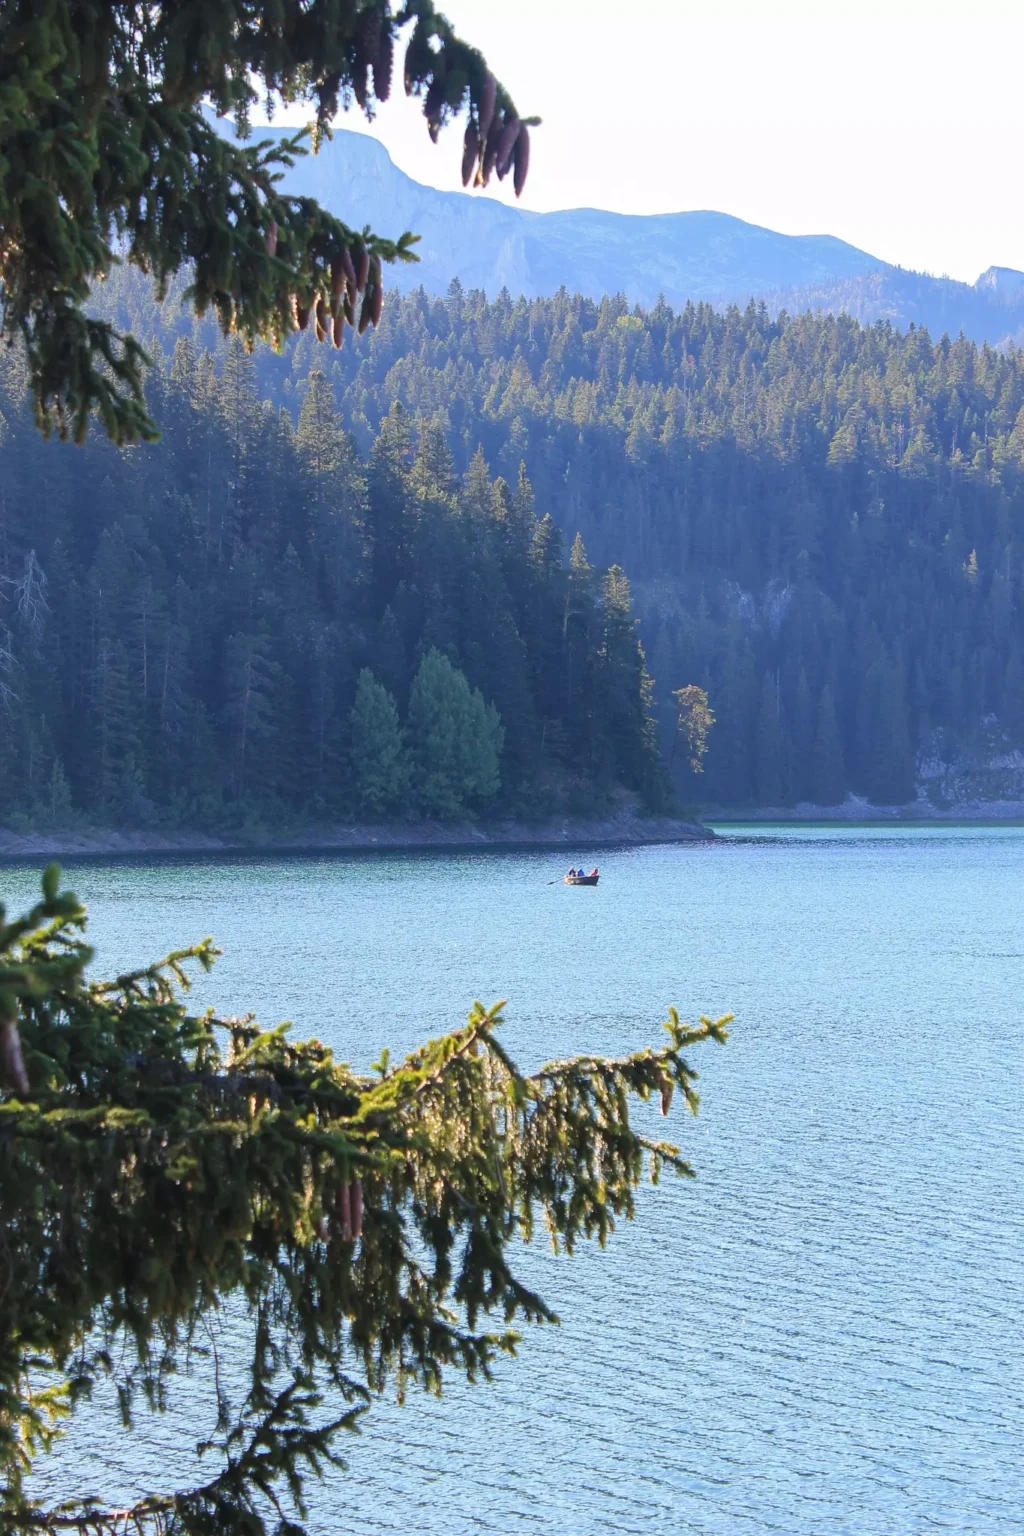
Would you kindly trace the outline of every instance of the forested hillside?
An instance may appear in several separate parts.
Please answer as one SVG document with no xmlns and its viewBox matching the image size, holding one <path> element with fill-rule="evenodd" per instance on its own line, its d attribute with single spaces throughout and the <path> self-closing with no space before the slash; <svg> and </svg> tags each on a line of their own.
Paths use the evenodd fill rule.
<svg viewBox="0 0 1024 1536">
<path fill-rule="evenodd" d="M 730 804 L 841 800 L 850 788 L 885 803 L 913 797 L 916 758 L 1024 741 L 1024 633 L 1021 620 L 1024 490 L 1024 355 L 811 314 L 772 321 L 764 308 L 631 312 L 622 299 L 495 300 L 454 287 L 446 299 L 391 296 L 379 331 L 336 353 L 304 335 L 281 356 L 263 350 L 250 363 L 198 330 L 175 354 L 180 315 L 154 311 L 142 286 L 119 282 L 100 296 L 105 310 L 157 337 L 163 352 L 150 389 L 166 434 L 160 446 L 120 453 L 96 441 L 80 453 L 34 442 L 8 372 L 3 477 L 8 578 L 33 547 L 50 581 L 47 629 L 59 658 L 60 700 L 43 700 L 13 681 L 26 745 L 4 755 L 40 791 L 57 748 L 75 795 L 96 806 L 113 792 L 101 730 L 82 730 L 108 696 L 130 727 L 118 752 L 161 806 L 183 781 L 192 793 L 326 797 L 347 771 L 356 674 L 366 664 L 406 712 L 411 676 L 431 645 L 446 653 L 502 718 L 502 795 L 531 797 L 534 767 L 553 796 L 560 774 L 579 770 L 579 784 L 653 784 L 642 702 L 645 689 L 618 573 L 602 583 L 581 564 L 624 566 L 632 582 L 667 749 L 673 688 L 704 684 L 717 713 L 704 780 L 678 779 L 683 797 Z M 175 749 L 142 764 L 143 723 L 183 699 Z M 255 736 L 241 734 L 243 677 L 256 681 Z M 16 588 L 6 585 L 5 619 L 20 653 Z M 576 568 L 558 563 L 580 533 Z"/>
<path fill-rule="evenodd" d="M 149 395 L 164 429 L 159 445 L 118 450 L 95 432 L 82 450 L 41 441 L 30 419 L 16 355 L 7 354 L 0 384 L 2 474 L 0 484 L 0 789 L 3 818 L 58 819 L 74 811 L 144 823 L 165 815 L 190 825 L 268 824 L 287 816 L 456 815 L 597 807 L 620 785 L 659 805 L 665 786 L 649 712 L 649 688 L 624 572 L 593 570 L 578 539 L 568 559 L 551 517 L 536 518 L 532 488 L 517 468 L 511 484 L 492 478 L 481 453 L 456 477 L 443 429 L 434 418 L 414 423 L 400 404 L 389 410 L 362 456 L 341 425 L 330 383 L 317 371 L 304 378 L 298 422 L 257 397 L 254 365 L 236 343 L 218 360 L 181 341 L 166 371 L 151 374 Z"/>
</svg>

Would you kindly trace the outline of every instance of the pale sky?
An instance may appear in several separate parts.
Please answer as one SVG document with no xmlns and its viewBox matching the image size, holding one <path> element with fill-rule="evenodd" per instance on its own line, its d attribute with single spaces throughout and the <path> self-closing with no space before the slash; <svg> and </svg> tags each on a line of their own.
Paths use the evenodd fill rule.
<svg viewBox="0 0 1024 1536">
<path fill-rule="evenodd" d="M 521 205 L 540 210 L 587 206 L 637 213 L 714 209 L 790 234 L 830 233 L 895 264 L 972 281 L 990 264 L 1024 268 L 1024 214 L 1021 183 L 1024 164 L 1024 7 L 1016 0 L 760 0 L 448 0 L 443 9 L 465 37 L 481 48 L 523 112 L 545 119 L 533 135 L 530 176 Z M 433 147 L 418 106 L 405 99 L 400 89 L 371 126 L 353 110 L 338 125 L 371 132 L 385 143 L 397 164 L 416 179 L 440 188 L 460 188 L 461 127 L 450 127 Z M 492 194 L 514 202 L 509 180 Z"/>
</svg>

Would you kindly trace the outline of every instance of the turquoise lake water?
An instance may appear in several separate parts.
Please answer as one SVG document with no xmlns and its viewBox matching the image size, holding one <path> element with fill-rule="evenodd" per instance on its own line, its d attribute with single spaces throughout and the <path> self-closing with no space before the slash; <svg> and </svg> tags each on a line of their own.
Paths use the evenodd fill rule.
<svg viewBox="0 0 1024 1536">
<path fill-rule="evenodd" d="M 195 998 L 320 1036 L 360 1067 L 456 1024 L 473 999 L 508 998 L 505 1045 L 526 1066 L 578 1050 L 618 1051 L 657 1039 L 666 1009 L 737 1015 L 729 1045 L 699 1050 L 701 1116 L 667 1122 L 700 1176 L 644 1192 L 637 1222 L 619 1229 L 606 1251 L 583 1249 L 571 1260 L 531 1251 L 528 1274 L 562 1316 L 561 1328 L 533 1331 L 491 1386 L 454 1386 L 443 1402 L 414 1396 L 403 1409 L 382 1401 L 346 1447 L 349 1469 L 313 1493 L 313 1531 L 440 1535 L 681 1532 L 806 1536 L 1024 1532 L 1024 828 L 732 828 L 715 844 L 601 851 L 598 889 L 567 889 L 559 881 L 575 850 L 69 864 L 69 881 L 89 903 L 99 968 L 109 973 L 210 933 L 226 952 Z M 43 1485 L 51 1492 L 139 1492 L 176 1474 L 177 1443 L 198 1437 L 207 1400 L 202 1381 L 177 1387 L 180 1415 L 145 1423 L 137 1447 L 97 1407 L 83 1415 Z M 0 890 L 12 908 L 34 894 L 36 870 L 0 867 Z"/>
</svg>

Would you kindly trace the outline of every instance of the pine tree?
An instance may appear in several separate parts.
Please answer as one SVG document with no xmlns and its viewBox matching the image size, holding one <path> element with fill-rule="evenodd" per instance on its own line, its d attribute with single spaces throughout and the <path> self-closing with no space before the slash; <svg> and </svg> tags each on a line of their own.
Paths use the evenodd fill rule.
<svg viewBox="0 0 1024 1536">
<path fill-rule="evenodd" d="M 351 758 L 354 786 L 361 811 L 372 816 L 385 814 L 398 808 L 409 782 L 410 770 L 394 698 L 374 678 L 368 668 L 360 672 L 351 717 Z"/>
<path fill-rule="evenodd" d="M 799 801 L 812 799 L 814 732 L 814 717 L 809 684 L 806 671 L 802 666 L 799 672 L 793 711 L 791 778 L 791 792 L 793 799 Z"/>
<path fill-rule="evenodd" d="M 530 684 L 528 648 L 507 608 L 503 607 L 491 622 L 486 646 L 486 686 L 480 691 L 490 702 L 502 724 L 502 743 L 499 766 L 502 799 L 516 812 L 535 816 L 538 808 L 538 781 L 541 777 L 540 730 Z"/>
<path fill-rule="evenodd" d="M 494 486 L 482 448 L 478 444 L 463 479 L 459 494 L 459 502 L 461 510 L 483 528 L 496 517 L 498 511 Z M 442 425 L 440 429 L 445 453 L 437 453 L 440 468 L 450 489 L 450 455 L 447 451 L 447 442 Z M 423 449 L 423 442 L 421 437 L 421 454 Z"/>
<path fill-rule="evenodd" d="M 98 644 L 96 660 L 90 679 L 89 710 L 93 747 L 89 781 L 91 802 L 109 814 L 125 810 L 125 800 L 134 798 L 138 757 L 141 749 L 138 715 L 134 707 L 136 692 L 132 685 L 128 656 L 121 641 L 102 638 Z"/>
<path fill-rule="evenodd" d="M 729 805 L 748 805 L 754 797 L 754 741 L 758 707 L 758 694 L 755 678 L 753 653 L 748 638 L 733 630 L 727 650 L 722 658 L 715 691 L 717 724 L 707 757 L 708 793 L 719 803 Z"/>
<path fill-rule="evenodd" d="M 594 709 L 595 613 L 595 573 L 588 559 L 582 536 L 577 532 L 570 550 L 568 580 L 565 586 L 563 617 L 564 679 L 564 711 L 570 757 L 585 775 L 601 774 L 604 768 L 601 758 L 599 734 L 595 729 Z"/>
<path fill-rule="evenodd" d="M 413 792 L 419 808 L 425 815 L 450 818 L 494 798 L 500 784 L 499 762 L 504 735 L 497 712 L 469 685 L 464 676 L 439 652 L 431 649 L 423 659 L 412 685 L 408 717 L 408 735 L 413 764 Z"/>
<path fill-rule="evenodd" d="M 663 801 L 665 786 L 658 750 L 652 710 L 652 686 L 633 614 L 629 582 L 621 566 L 611 566 L 602 583 L 600 615 L 601 632 L 595 683 L 595 716 L 605 738 L 613 781 L 643 793 L 652 808 Z"/>
<path fill-rule="evenodd" d="M 54 825 L 60 825 L 68 819 L 73 809 L 70 786 L 60 756 L 54 756 L 48 787 L 47 810 Z"/>
<path fill-rule="evenodd" d="M 1018 746 L 1024 745 L 1024 666 L 1020 648 L 1016 644 L 1011 651 L 1007 662 L 1003 687 L 1003 698 L 1002 719 L 1011 741 Z"/>
<path fill-rule="evenodd" d="M 410 474 L 410 483 L 413 491 L 421 500 L 443 504 L 450 503 L 455 487 L 454 465 L 447 437 L 447 422 L 443 416 L 436 414 L 419 425 L 416 450 Z M 486 485 L 486 466 L 481 454 L 478 461 L 478 472 L 481 467 Z"/>
<path fill-rule="evenodd" d="M 530 554 L 529 572 L 523 574 L 529 596 L 522 631 L 532 637 L 531 684 L 537 712 L 542 721 L 542 730 L 546 733 L 553 727 L 562 733 L 560 723 L 564 707 L 564 689 L 563 674 L 565 649 L 562 594 L 565 578 L 561 560 L 561 536 L 550 514 L 546 513 L 535 525 Z"/>
<path fill-rule="evenodd" d="M 916 797 L 915 761 L 910 738 L 904 673 L 900 664 L 892 664 L 886 670 L 881 690 L 879 728 L 880 758 L 877 765 L 876 798 L 887 803 L 905 804 Z"/>
<path fill-rule="evenodd" d="M 414 521 L 409 473 L 411 430 L 408 414 L 396 400 L 382 421 L 371 450 L 367 528 L 371 568 L 371 607 L 375 615 L 381 615 L 385 607 L 394 602 L 396 590 L 408 572 Z"/>
<path fill-rule="evenodd" d="M 501 511 L 506 546 L 511 570 L 518 574 L 525 571 L 530 558 L 537 525 L 535 496 L 532 485 L 527 475 L 525 462 L 520 459 L 516 487 L 512 494 L 503 496 Z M 510 583 L 510 590 L 516 595 L 515 586 Z"/>
<path fill-rule="evenodd" d="M 385 609 L 377 629 L 372 651 L 373 671 L 397 703 L 400 709 L 404 707 L 407 701 L 409 686 L 409 668 L 404 644 L 394 611 L 389 604 Z"/>
<path fill-rule="evenodd" d="M 673 692 L 678 714 L 674 735 L 670 764 L 674 759 L 680 741 L 685 742 L 689 769 L 694 775 L 703 773 L 709 737 L 715 722 L 715 715 L 710 706 L 707 691 L 697 685 L 691 684 Z"/>
<path fill-rule="evenodd" d="M 810 779 L 810 797 L 816 804 L 835 805 L 844 802 L 847 792 L 846 779 L 841 740 L 831 687 L 825 684 L 820 696 L 817 713 Z"/>
<path fill-rule="evenodd" d="M 340 469 L 344 455 L 345 436 L 333 389 L 321 369 L 313 368 L 308 376 L 307 387 L 299 414 L 296 444 L 307 472 L 313 483 L 313 496 L 319 498 L 326 494 L 326 482 Z"/>
<path fill-rule="evenodd" d="M 780 715 L 777 679 L 767 672 L 763 677 L 756 731 L 755 792 L 757 800 L 763 805 L 780 807 L 786 800 L 786 771 L 783 730 Z"/>
<path fill-rule="evenodd" d="M 351 438 L 343 428 L 333 389 L 321 370 L 315 369 L 310 374 L 295 436 L 295 447 L 302 464 L 309 519 L 309 534 L 326 599 L 333 619 L 346 618 L 357 605 L 360 588 L 370 577 L 366 543 L 367 497 L 366 472 Z"/>
<path fill-rule="evenodd" d="M 239 798 L 266 793 L 273 784 L 272 764 L 267 752 L 277 735 L 274 702 L 274 687 L 279 677 L 280 667 L 270 654 L 266 637 L 251 633 L 237 633 L 228 638 L 225 655 L 225 679 L 228 702 L 225 717 L 229 732 L 229 758 L 231 762 L 234 793 Z"/>
<path fill-rule="evenodd" d="M 904 804 L 916 798 L 915 767 L 909 732 L 903 670 L 882 655 L 869 670 L 864 680 L 858 715 L 858 733 L 861 751 L 860 784 L 868 798 L 878 804 Z"/>
</svg>

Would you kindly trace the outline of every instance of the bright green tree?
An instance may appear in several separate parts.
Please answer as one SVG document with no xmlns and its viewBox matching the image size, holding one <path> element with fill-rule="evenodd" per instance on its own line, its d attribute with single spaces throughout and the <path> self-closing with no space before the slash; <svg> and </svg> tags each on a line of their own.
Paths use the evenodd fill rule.
<svg viewBox="0 0 1024 1536">
<path fill-rule="evenodd" d="M 468 112 L 462 178 L 482 184 L 511 170 L 519 193 L 529 164 L 529 129 L 477 50 L 464 43 L 429 0 L 407 0 L 396 12 L 386 0 L 233 0 L 210 6 L 176 0 L 154 5 L 135 0 L 11 0 L 0 8 L 0 135 L 5 160 L 0 185 L 0 296 L 4 330 L 23 336 L 39 425 L 82 441 L 93 409 L 119 443 L 156 435 L 143 398 L 144 353 L 137 339 L 86 312 L 90 289 L 123 260 L 154 276 L 161 296 L 183 268 L 190 273 L 189 297 L 199 315 L 212 309 L 224 333 L 276 342 L 307 325 L 340 346 L 344 326 L 378 323 L 383 295 L 382 261 L 414 259 L 409 232 L 394 241 L 351 229 L 310 199 L 283 195 L 279 173 L 304 151 L 300 135 L 280 143 L 238 144 L 218 133 L 203 107 L 233 116 L 245 136 L 252 108 L 265 98 L 308 103 L 315 115 L 314 148 L 353 98 L 368 115 L 390 94 L 396 45 L 402 27 L 411 22 L 403 69 L 406 92 L 421 97 L 431 137 L 464 109 Z"/>
<path fill-rule="evenodd" d="M 503 1005 L 474 1005 L 467 1024 L 392 1066 L 385 1051 L 370 1075 L 355 1074 L 318 1041 L 290 1041 L 285 1026 L 265 1032 L 253 1020 L 189 1013 L 184 994 L 190 961 L 208 968 L 216 953 L 209 941 L 113 981 L 86 980 L 85 913 L 52 866 L 44 876 L 42 901 L 22 919 L 0 922 L 0 1206 L 3 1217 L 3 1301 L 0 1317 L 0 1524 L 6 1536 L 122 1536 L 303 1536 L 305 1482 L 339 1466 L 337 1437 L 356 1424 L 377 1391 L 440 1386 L 453 1373 L 487 1377 L 496 1358 L 517 1348 L 516 1324 L 556 1321 L 550 1308 L 516 1274 L 522 1240 L 541 1230 L 569 1253 L 585 1237 L 603 1241 L 629 1216 L 644 1169 L 692 1173 L 676 1148 L 631 1126 L 630 1099 L 656 1099 L 667 1114 L 675 1091 L 696 1110 L 695 1074 L 682 1052 L 705 1039 L 725 1040 L 728 1017 L 688 1027 L 670 1009 L 667 1044 L 613 1060 L 581 1056 L 522 1074 L 499 1041 Z M 146 1497 L 128 1511 L 88 1502 L 78 1487 L 73 1504 L 47 1510 L 32 1499 L 26 1477 L 39 1453 L 59 1450 L 58 1427 L 101 1379 L 112 1378 L 128 1421 L 138 1395 L 160 1409 L 172 1375 L 192 1369 L 194 1341 L 213 1337 L 226 1307 L 242 1329 L 232 1340 L 245 1388 L 232 1402 L 217 1372 L 218 1420 L 210 1435 L 202 1485 Z"/>
<path fill-rule="evenodd" d="M 673 692 L 678 711 L 677 725 L 673 745 L 673 755 L 680 739 L 685 739 L 690 768 L 693 773 L 702 773 L 710 733 L 715 721 L 715 715 L 709 704 L 707 691 L 697 685 L 692 684 Z"/>
<path fill-rule="evenodd" d="M 504 734 L 496 710 L 486 704 L 479 691 L 471 688 L 463 673 L 435 648 L 426 653 L 413 681 L 408 712 L 408 734 L 413 763 L 413 791 L 419 808 L 427 815 L 451 818 L 492 799 L 500 786 L 499 763 Z"/>
<path fill-rule="evenodd" d="M 354 787 L 362 812 L 378 815 L 395 810 L 408 786 L 410 769 L 394 697 L 375 679 L 369 668 L 363 668 L 358 678 L 355 701 L 351 713 L 351 759 Z"/>
</svg>

